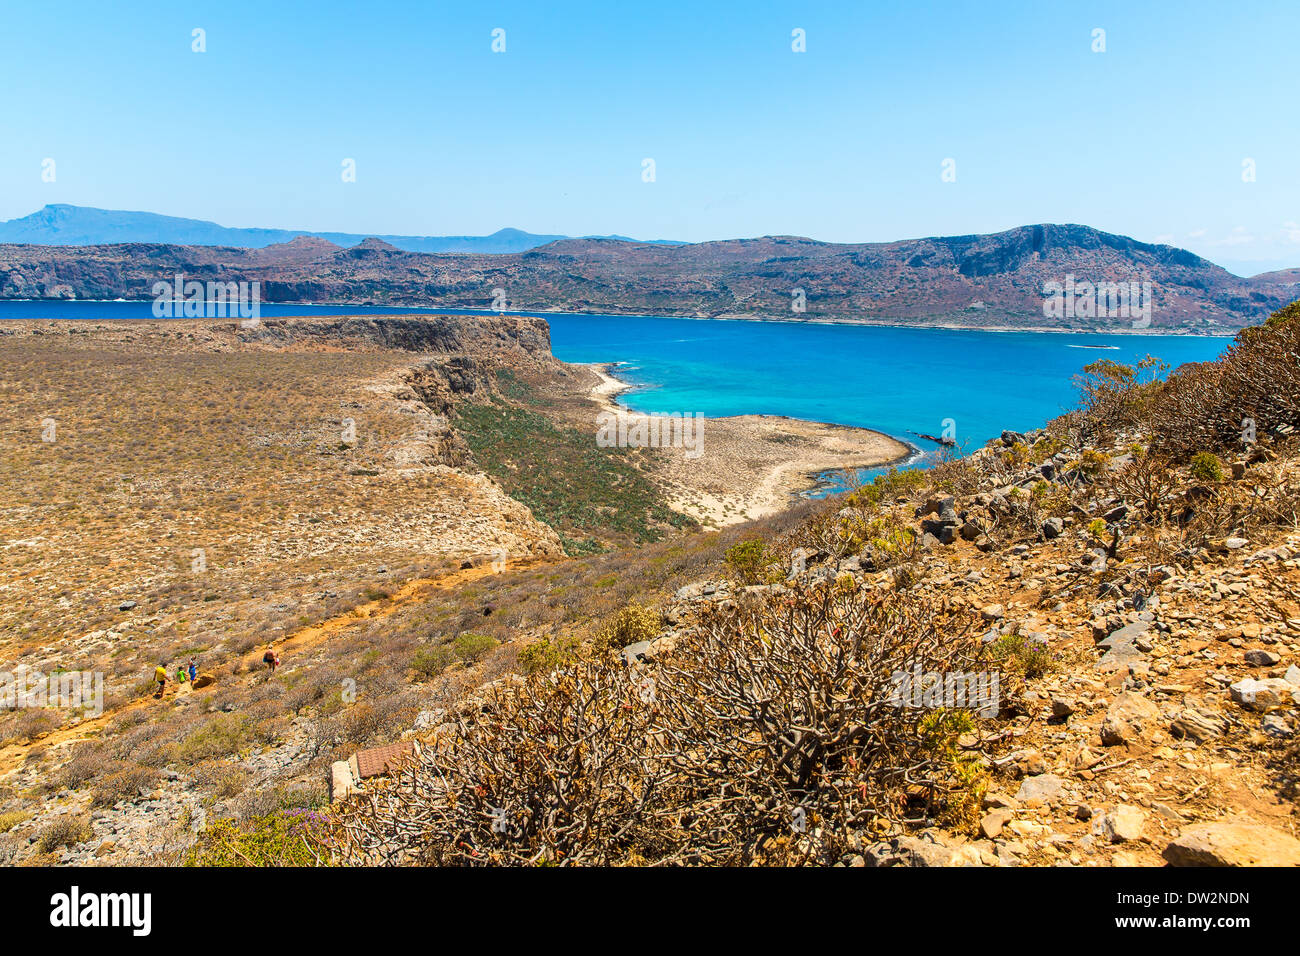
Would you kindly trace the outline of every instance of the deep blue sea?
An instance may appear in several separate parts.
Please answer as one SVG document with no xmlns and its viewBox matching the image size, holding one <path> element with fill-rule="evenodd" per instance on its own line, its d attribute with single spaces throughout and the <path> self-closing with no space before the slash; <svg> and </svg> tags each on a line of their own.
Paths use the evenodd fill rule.
<svg viewBox="0 0 1300 956">
<path fill-rule="evenodd" d="M 568 362 L 621 362 L 615 374 L 638 387 L 620 399 L 636 411 L 700 413 L 710 416 L 756 413 L 780 415 L 876 429 L 927 450 L 935 447 L 917 433 L 941 434 L 945 418 L 954 420 L 958 444 L 971 450 L 1005 429 L 1035 428 L 1072 405 L 1076 394 L 1071 378 L 1085 365 L 1101 357 L 1129 363 L 1151 354 L 1172 365 L 1215 358 L 1231 340 L 1223 337 L 957 331 L 953 330 L 547 313 L 554 355 Z M 151 302 L 0 302 L 0 318 L 151 318 Z M 466 314 L 472 310 L 262 305 L 264 316 L 431 312 Z"/>
</svg>

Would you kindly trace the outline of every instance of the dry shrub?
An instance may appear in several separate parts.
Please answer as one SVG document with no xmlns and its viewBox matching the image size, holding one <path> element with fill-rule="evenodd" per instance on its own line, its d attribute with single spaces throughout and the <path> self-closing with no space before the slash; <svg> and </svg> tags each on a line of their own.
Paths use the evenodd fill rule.
<svg viewBox="0 0 1300 956">
<path fill-rule="evenodd" d="M 961 712 L 908 709 L 891 701 L 898 672 L 966 672 L 979 658 L 967 613 L 920 603 L 898 593 L 854 592 L 824 586 L 718 611 L 695 631 L 680 637 L 675 651 L 632 669 L 609 655 L 582 655 L 566 667 L 493 688 L 481 706 L 470 709 L 385 784 L 338 807 L 336 819 L 344 860 L 359 863 L 505 864 L 723 864 L 828 862 L 846 850 L 854 835 L 881 820 L 967 813 L 976 776 L 954 748 L 955 735 L 971 725 Z"/>
<path fill-rule="evenodd" d="M 411 726 L 419 710 L 414 698 L 406 695 L 383 697 L 367 701 L 360 701 L 344 710 L 340 718 L 344 742 L 359 746 L 395 736 Z"/>
<path fill-rule="evenodd" d="M 630 644 L 652 640 L 658 635 L 661 627 L 661 618 L 659 613 L 644 606 L 639 603 L 633 602 L 616 613 L 597 630 L 593 638 L 593 648 L 599 651 L 616 651 Z"/>
<path fill-rule="evenodd" d="M 1088 364 L 1074 380 L 1080 392 L 1080 407 L 1083 414 L 1074 424 L 1085 440 L 1097 441 L 1144 424 L 1155 408 L 1164 385 L 1158 378 L 1168 367 L 1154 358 L 1150 356 L 1131 366 L 1104 359 Z"/>
<path fill-rule="evenodd" d="M 935 488 L 947 494 L 959 497 L 972 495 L 979 491 L 987 474 L 986 465 L 969 456 L 960 456 L 948 449 L 943 449 L 941 460 L 931 471 L 930 475 Z"/>
<path fill-rule="evenodd" d="M 37 839 L 39 852 L 48 854 L 61 847 L 70 846 L 89 840 L 93 834 L 88 819 L 80 816 L 67 815 L 57 819 L 43 829 Z"/>
<path fill-rule="evenodd" d="M 1117 470 L 1108 472 L 1102 478 L 1102 488 L 1112 496 L 1128 502 L 1140 508 L 1147 521 L 1158 522 L 1171 516 L 1172 507 L 1179 484 L 1178 475 L 1173 469 L 1173 462 L 1166 456 L 1149 452 L 1136 455 L 1129 464 Z"/>
<path fill-rule="evenodd" d="M 156 769 L 135 765 L 121 764 L 117 770 L 96 779 L 91 788 L 92 807 L 109 807 L 121 802 L 131 802 L 149 792 L 157 785 L 160 775 Z"/>
<path fill-rule="evenodd" d="M 74 790 L 78 789 L 91 779 L 107 775 L 117 768 L 118 764 L 106 750 L 94 745 L 89 746 L 81 745 L 60 769 L 54 780 L 56 786 Z"/>
<path fill-rule="evenodd" d="M 4 735 L 4 742 L 16 741 L 29 743 L 59 727 L 63 721 L 61 715 L 47 709 L 29 709 L 23 711 L 12 723 Z"/>
<path fill-rule="evenodd" d="M 1249 418 L 1259 443 L 1266 445 L 1286 434 L 1300 431 L 1300 303 L 1293 303 L 1273 315 L 1264 325 L 1243 329 L 1218 362 L 1184 365 L 1171 377 L 1155 403 L 1150 420 L 1154 445 L 1183 459 L 1198 451 L 1245 452 L 1244 432 Z"/>
</svg>

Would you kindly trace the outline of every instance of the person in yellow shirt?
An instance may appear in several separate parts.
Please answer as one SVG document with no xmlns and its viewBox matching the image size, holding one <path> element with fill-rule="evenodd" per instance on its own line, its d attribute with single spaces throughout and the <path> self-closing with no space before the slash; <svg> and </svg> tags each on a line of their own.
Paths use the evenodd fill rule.
<svg viewBox="0 0 1300 956">
<path fill-rule="evenodd" d="M 167 671 L 165 665 L 160 663 L 155 671 L 155 680 L 157 684 L 157 696 L 161 697 L 163 695 L 167 678 Z"/>
</svg>

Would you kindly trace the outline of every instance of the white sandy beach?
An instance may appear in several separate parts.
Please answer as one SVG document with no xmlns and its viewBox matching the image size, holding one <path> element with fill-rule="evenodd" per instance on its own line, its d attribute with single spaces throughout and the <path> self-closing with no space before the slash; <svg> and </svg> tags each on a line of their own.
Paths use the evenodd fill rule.
<svg viewBox="0 0 1300 956">
<path fill-rule="evenodd" d="M 772 515 L 789 506 L 794 497 L 817 486 L 817 475 L 826 471 L 876 467 L 907 459 L 915 449 L 884 434 L 865 429 L 766 415 L 746 415 L 704 419 L 700 424 L 702 454 L 691 459 L 681 448 L 652 449 L 648 452 L 657 455 L 670 506 L 704 523 L 719 527 Z M 615 377 L 609 364 L 586 365 L 598 378 L 590 393 L 604 410 L 623 413 L 631 420 L 650 417 L 627 410 L 615 400 L 631 386 Z"/>
</svg>

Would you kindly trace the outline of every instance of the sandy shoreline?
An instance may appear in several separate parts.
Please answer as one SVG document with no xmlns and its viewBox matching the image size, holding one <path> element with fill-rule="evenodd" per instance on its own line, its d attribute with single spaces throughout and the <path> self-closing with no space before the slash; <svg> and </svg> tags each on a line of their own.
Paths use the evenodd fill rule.
<svg viewBox="0 0 1300 956">
<path fill-rule="evenodd" d="M 771 415 L 747 415 L 709 418 L 700 422 L 701 452 L 698 457 L 688 457 L 681 448 L 655 449 L 670 506 L 703 522 L 718 527 L 768 516 L 788 507 L 794 497 L 819 486 L 824 472 L 884 466 L 908 460 L 917 450 L 889 436 L 871 430 Z M 592 371 L 599 379 L 588 394 L 605 410 L 626 415 L 630 423 L 650 416 L 630 411 L 615 399 L 635 387 L 613 375 L 614 363 L 598 363 L 581 366 Z"/>
</svg>

